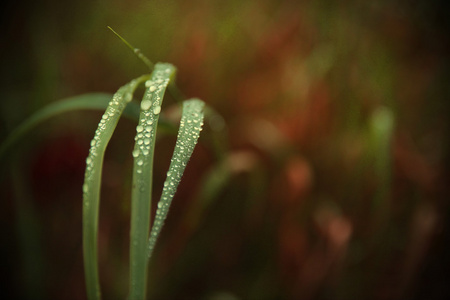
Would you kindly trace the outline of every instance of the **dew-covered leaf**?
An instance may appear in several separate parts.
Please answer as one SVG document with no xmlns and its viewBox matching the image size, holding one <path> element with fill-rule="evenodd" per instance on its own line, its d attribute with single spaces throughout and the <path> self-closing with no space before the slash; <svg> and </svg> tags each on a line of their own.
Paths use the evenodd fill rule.
<svg viewBox="0 0 450 300">
<path fill-rule="evenodd" d="M 135 145 L 132 154 L 134 159 L 131 210 L 130 253 L 130 290 L 129 299 L 145 299 L 147 280 L 147 267 L 148 263 L 147 254 L 147 242 L 149 234 L 152 184 L 153 162 L 155 143 L 156 130 L 159 119 L 164 94 L 171 78 L 175 73 L 175 68 L 171 64 L 163 63 L 157 63 L 151 77 L 145 84 L 146 90 L 140 105 L 141 110 L 138 124 L 136 128 Z"/>
<path fill-rule="evenodd" d="M 204 112 L 203 114 L 204 102 L 198 99 L 192 99 L 184 102 L 183 107 L 182 117 L 180 122 L 180 126 L 174 151 L 164 185 L 162 194 L 160 199 L 151 231 L 148 244 L 148 257 L 151 256 L 158 237 L 164 222 L 167 216 L 170 205 L 177 189 L 186 166 L 193 152 L 194 148 L 197 143 L 203 124 Z"/>
<path fill-rule="evenodd" d="M 83 187 L 83 246 L 86 287 L 88 299 L 100 299 L 100 289 L 98 273 L 97 256 L 97 242 L 98 222 L 100 195 L 100 188 L 103 160 L 105 151 L 115 129 L 120 117 L 126 106 L 132 99 L 133 92 L 140 83 L 148 78 L 148 76 L 142 76 L 121 87 L 114 95 L 110 101 L 103 115 L 90 145 L 89 155 L 86 160 L 86 166 L 85 177 Z"/>
</svg>

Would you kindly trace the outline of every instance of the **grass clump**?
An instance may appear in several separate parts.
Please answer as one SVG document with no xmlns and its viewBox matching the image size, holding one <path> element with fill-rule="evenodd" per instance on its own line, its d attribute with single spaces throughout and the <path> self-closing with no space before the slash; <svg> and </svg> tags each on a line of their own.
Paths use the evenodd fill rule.
<svg viewBox="0 0 450 300">
<path fill-rule="evenodd" d="M 83 256 L 87 299 L 101 299 L 101 293 L 98 264 L 98 232 L 101 182 L 104 156 L 109 142 L 122 115 L 139 120 L 136 128 L 135 145 L 131 154 L 134 160 L 131 201 L 130 258 L 129 299 L 146 299 L 148 262 L 165 219 L 170 205 L 186 166 L 192 154 L 202 129 L 204 102 L 198 99 L 182 100 L 182 94 L 175 85 L 174 80 L 176 69 L 173 65 L 166 63 L 153 63 L 113 30 L 109 27 L 149 68 L 151 73 L 139 77 L 122 86 L 112 97 L 106 94 L 88 94 L 67 99 L 45 107 L 34 114 L 13 131 L 0 148 L 0 158 L 5 156 L 15 143 L 38 124 L 54 116 L 67 112 L 83 109 L 105 109 L 90 145 L 82 188 L 83 194 L 82 216 L 83 228 Z M 153 170 L 156 134 L 159 123 L 173 127 L 165 121 L 159 122 L 162 104 L 167 88 L 175 99 L 182 103 L 182 115 L 174 151 L 153 226 L 150 226 Z M 135 90 L 145 82 L 145 90 L 140 106 L 132 101 Z"/>
</svg>

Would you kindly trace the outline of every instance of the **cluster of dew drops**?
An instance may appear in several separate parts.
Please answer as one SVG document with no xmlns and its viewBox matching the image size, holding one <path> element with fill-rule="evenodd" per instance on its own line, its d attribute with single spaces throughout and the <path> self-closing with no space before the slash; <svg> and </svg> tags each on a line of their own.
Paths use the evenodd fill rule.
<svg viewBox="0 0 450 300">
<path fill-rule="evenodd" d="M 153 226 L 150 234 L 149 247 L 149 254 L 150 256 L 164 221 L 168 213 L 169 207 L 173 198 L 187 163 L 193 151 L 202 130 L 203 122 L 203 112 L 202 114 L 203 103 L 197 100 L 191 100 L 184 103 L 185 107 L 184 108 L 188 113 L 184 114 L 180 122 L 180 127 L 173 157 L 172 158 L 166 180 L 164 184 L 161 200 L 159 201 Z"/>
<path fill-rule="evenodd" d="M 152 78 L 144 83 L 147 89 L 140 106 L 141 108 L 140 120 L 136 128 L 135 145 L 132 155 L 134 158 L 137 166 L 136 173 L 141 174 L 148 155 L 149 155 L 159 115 L 161 111 L 161 104 L 164 91 L 169 82 L 169 76 L 175 69 L 169 65 L 165 66 L 161 64 L 156 67 Z"/>
<path fill-rule="evenodd" d="M 112 135 L 114 128 L 117 123 L 120 116 L 128 102 L 132 101 L 132 94 L 139 82 L 138 80 L 132 80 L 132 81 L 118 90 L 114 95 L 103 115 L 94 134 L 94 138 L 91 140 L 89 154 L 86 160 L 85 182 L 82 187 L 85 200 L 83 205 L 88 206 L 89 204 L 86 197 L 89 191 L 89 183 L 94 180 L 95 158 L 102 155 L 108 142 Z"/>
</svg>

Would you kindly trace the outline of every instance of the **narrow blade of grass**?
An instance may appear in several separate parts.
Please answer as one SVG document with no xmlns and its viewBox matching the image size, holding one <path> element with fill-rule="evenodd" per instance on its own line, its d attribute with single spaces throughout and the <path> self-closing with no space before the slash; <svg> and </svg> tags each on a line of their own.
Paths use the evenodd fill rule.
<svg viewBox="0 0 450 300">
<path fill-rule="evenodd" d="M 133 80 L 119 89 L 114 95 L 104 113 L 97 129 L 91 143 L 91 147 L 86 162 L 85 180 L 83 186 L 83 252 L 87 295 L 89 300 L 100 299 L 101 295 L 98 270 L 97 257 L 97 246 L 98 220 L 100 196 L 100 186 L 104 153 L 118 122 L 121 115 L 126 106 L 132 99 L 132 95 L 138 85 L 143 81 L 148 79 L 148 75 Z"/>
<path fill-rule="evenodd" d="M 370 138 L 374 172 L 377 182 L 377 187 L 372 204 L 372 212 L 375 225 L 377 229 L 373 235 L 373 238 L 376 243 L 382 244 L 385 237 L 386 230 L 389 226 L 391 215 L 390 198 L 392 179 L 392 168 L 391 164 L 392 142 L 393 134 L 395 127 L 395 116 L 392 110 L 384 106 L 380 106 L 372 114 L 369 125 L 370 133 Z"/>
<path fill-rule="evenodd" d="M 159 63 L 155 65 L 151 79 L 146 82 L 147 89 L 143 97 L 141 104 L 141 111 L 138 124 L 136 128 L 135 146 L 132 154 L 134 158 L 131 210 L 130 251 L 130 288 L 129 299 L 145 299 L 146 295 L 148 266 L 147 251 L 147 242 L 149 234 L 152 184 L 153 166 L 153 158 L 154 154 L 156 130 L 159 119 L 164 94 L 171 78 L 175 73 L 175 69 L 171 64 Z"/>
<path fill-rule="evenodd" d="M 380 181 L 379 184 L 377 204 L 381 203 L 383 199 L 387 199 L 390 188 L 391 180 L 391 155 L 392 139 L 395 123 L 395 116 L 391 109 L 383 106 L 375 110 L 371 117 L 370 123 L 371 139 L 375 162 L 375 171 L 377 176 Z"/>
<path fill-rule="evenodd" d="M 89 94 L 68 98 L 49 105 L 35 112 L 21 124 L 11 132 L 7 138 L 2 144 L 0 148 L 0 158 L 2 158 L 11 147 L 31 130 L 41 123 L 57 115 L 67 112 L 86 109 L 105 109 L 108 103 L 111 98 L 110 94 L 97 93 L 93 94 Z"/>
<path fill-rule="evenodd" d="M 40 124 L 55 116 L 65 113 L 73 112 L 81 110 L 105 110 L 113 95 L 104 93 L 90 93 L 64 99 L 51 104 L 37 111 L 28 118 L 16 128 L 14 129 L 0 146 L 0 161 L 2 161 L 13 146 L 26 136 L 29 132 L 35 128 Z M 125 108 L 122 114 L 125 117 L 132 120 L 138 121 L 140 110 L 139 104 L 131 101 Z M 159 129 L 168 134 L 176 134 L 176 127 L 169 121 L 163 118 L 161 118 L 158 124 Z"/>
<path fill-rule="evenodd" d="M 168 213 L 169 207 L 179 184 L 187 163 L 192 155 L 194 148 L 197 143 L 203 124 L 204 112 L 203 114 L 204 102 L 197 99 L 192 99 L 183 102 L 183 111 L 176 143 L 174 151 L 164 185 L 160 201 L 159 200 L 155 219 L 151 231 L 148 243 L 148 248 L 147 252 L 148 258 L 150 258 L 163 225 Z"/>
<path fill-rule="evenodd" d="M 141 49 L 136 48 L 130 44 L 127 40 L 120 35 L 113 29 L 109 26 L 106 27 L 113 32 L 129 49 L 133 51 L 142 62 L 149 67 L 150 71 L 153 71 L 154 65 L 140 50 Z"/>
</svg>

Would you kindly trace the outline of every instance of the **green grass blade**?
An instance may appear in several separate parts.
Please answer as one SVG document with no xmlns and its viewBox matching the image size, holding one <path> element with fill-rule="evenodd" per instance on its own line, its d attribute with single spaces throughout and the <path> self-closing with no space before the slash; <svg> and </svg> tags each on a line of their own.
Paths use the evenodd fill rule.
<svg viewBox="0 0 450 300">
<path fill-rule="evenodd" d="M 88 299 L 100 299 L 101 295 L 99 281 L 97 258 L 97 244 L 98 222 L 100 195 L 100 186 L 104 154 L 108 143 L 112 135 L 122 113 L 126 106 L 132 99 L 132 95 L 136 88 L 140 83 L 148 78 L 148 76 L 141 76 L 120 88 L 114 95 L 104 113 L 97 129 L 91 143 L 91 147 L 86 162 L 85 180 L 83 186 L 83 252 L 85 273 L 86 287 Z"/>
<path fill-rule="evenodd" d="M 370 126 L 372 145 L 375 161 L 375 172 L 380 181 L 379 184 L 377 203 L 388 197 L 391 181 L 391 154 L 392 140 L 395 124 L 395 116 L 391 109 L 383 106 L 376 109 L 373 113 L 370 120 Z"/>
<path fill-rule="evenodd" d="M 113 95 L 104 93 L 90 93 L 64 99 L 51 104 L 37 111 L 11 132 L 4 142 L 0 145 L 0 160 L 4 159 L 5 156 L 12 147 L 13 146 L 22 139 L 32 130 L 42 123 L 55 116 L 65 113 L 83 110 L 105 110 Z M 130 102 L 124 110 L 122 115 L 127 118 L 133 120 L 138 121 L 140 110 L 140 105 L 134 102 Z M 169 121 L 161 118 L 158 124 L 158 128 L 166 133 L 172 134 L 176 134 L 176 127 Z"/>
<path fill-rule="evenodd" d="M 369 125 L 370 131 L 370 136 L 374 173 L 377 183 L 377 189 L 374 195 L 372 206 L 372 212 L 374 221 L 377 225 L 377 230 L 373 237 L 378 243 L 382 243 L 386 229 L 389 225 L 390 213 L 392 208 L 390 206 L 390 198 L 392 179 L 392 164 L 391 160 L 392 152 L 392 142 L 395 125 L 395 116 L 392 110 L 384 106 L 380 106 L 372 114 Z"/>
<path fill-rule="evenodd" d="M 160 201 L 159 201 L 155 219 L 152 227 L 148 245 L 148 258 L 152 257 L 151 256 L 164 221 L 166 219 L 170 205 L 185 169 L 186 165 L 190 158 L 197 143 L 203 124 L 204 112 L 203 114 L 204 102 L 197 99 L 192 99 L 184 102 L 182 117 L 180 123 L 180 127 L 174 151 L 164 185 Z"/>
<path fill-rule="evenodd" d="M 175 68 L 169 64 L 158 63 L 155 66 L 151 79 L 146 82 L 147 89 L 143 97 L 141 104 L 141 113 L 139 118 L 139 122 L 136 128 L 135 146 L 132 154 L 134 158 L 131 210 L 130 251 L 130 288 L 129 299 L 145 299 L 146 295 L 147 277 L 148 269 L 147 246 L 147 242 L 149 234 L 152 184 L 153 163 L 156 129 L 158 122 L 164 94 L 171 78 L 175 72 Z"/>
<path fill-rule="evenodd" d="M 2 158 L 11 147 L 31 130 L 41 123 L 57 115 L 67 112 L 86 109 L 105 109 L 107 104 L 111 98 L 111 94 L 96 93 L 94 94 L 89 94 L 68 98 L 49 105 L 41 109 L 34 113 L 15 129 L 10 134 L 0 147 L 0 158 Z"/>
</svg>

